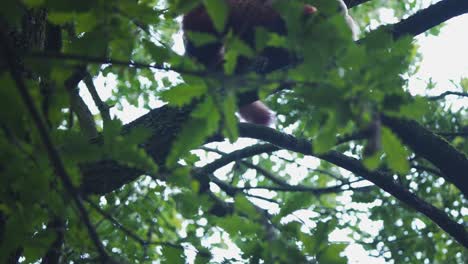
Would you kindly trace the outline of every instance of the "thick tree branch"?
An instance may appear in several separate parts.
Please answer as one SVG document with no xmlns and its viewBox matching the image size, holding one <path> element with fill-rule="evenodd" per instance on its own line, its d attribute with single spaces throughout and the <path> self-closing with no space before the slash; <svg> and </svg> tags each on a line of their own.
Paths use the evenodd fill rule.
<svg viewBox="0 0 468 264">
<path fill-rule="evenodd" d="M 152 135 L 147 140 L 142 146 L 146 151 L 160 167 L 160 172 L 164 172 L 164 162 L 183 123 L 188 119 L 191 107 L 179 108 L 175 108 L 167 105 L 160 108 L 154 109 L 145 115 L 124 126 L 123 131 L 123 135 L 133 129 L 142 128 L 148 129 Z M 103 194 L 108 193 L 134 180 L 145 172 L 135 168 L 131 168 L 111 160 L 98 161 L 98 162 L 83 164 L 80 167 L 83 177 L 81 192 L 86 193 Z"/>
<path fill-rule="evenodd" d="M 379 171 L 370 171 L 357 159 L 350 157 L 336 151 L 331 151 L 321 155 L 315 155 L 320 158 L 356 174 L 373 183 L 399 200 L 421 213 L 425 215 L 464 246 L 468 248 L 468 233 L 464 226 L 452 220 L 441 210 L 426 202 L 396 182 L 393 178 L 391 174 Z M 308 155 L 314 155 L 312 150 L 312 145 L 308 140 L 296 138 L 290 135 L 279 132 L 267 127 L 244 123 L 239 126 L 239 132 L 242 137 L 247 137 L 261 140 L 272 143 L 281 148 Z"/>
<path fill-rule="evenodd" d="M 452 18 L 468 12 L 468 1 L 464 0 L 443 0 L 422 10 L 411 16 L 391 26 L 391 30 L 395 39 L 397 39 L 405 35 L 416 36 L 448 20 Z"/>
<path fill-rule="evenodd" d="M 459 188 L 464 195 L 468 198 L 468 159 L 466 155 L 450 145 L 447 141 L 426 129 L 414 121 L 410 120 L 392 117 L 383 114 L 381 118 L 384 125 L 391 128 L 392 131 L 408 146 L 416 153 L 430 162 L 439 169 L 446 180 L 452 183 Z"/>
</svg>

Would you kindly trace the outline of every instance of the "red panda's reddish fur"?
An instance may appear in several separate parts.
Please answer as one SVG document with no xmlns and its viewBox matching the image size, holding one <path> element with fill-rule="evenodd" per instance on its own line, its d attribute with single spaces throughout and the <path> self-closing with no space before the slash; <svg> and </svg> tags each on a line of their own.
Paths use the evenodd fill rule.
<svg viewBox="0 0 468 264">
<path fill-rule="evenodd" d="M 190 31 L 197 32 L 208 33 L 219 36 L 227 32 L 231 31 L 248 44 L 254 47 L 254 32 L 255 28 L 260 26 L 270 31 L 280 34 L 286 34 L 286 29 L 285 24 L 278 12 L 274 10 L 271 4 L 272 0 L 226 0 L 229 8 L 229 15 L 224 32 L 217 32 L 208 14 L 203 6 L 199 6 L 188 13 L 184 16 L 182 24 L 184 32 Z M 223 54 L 223 43 L 212 43 L 198 47 L 194 46 L 190 41 L 186 41 L 186 51 L 188 55 L 195 58 L 209 69 L 222 70 Z M 240 107 L 239 113 L 243 119 L 249 122 L 265 125 L 271 124 L 274 118 L 271 110 L 259 100 L 254 103 Z M 316 11 L 315 7 L 308 5 L 304 5 L 304 13 L 308 16 Z M 281 56 L 286 57 L 279 51 L 275 51 L 275 58 L 272 59 L 282 60 Z M 238 63 L 238 68 L 242 67 L 243 63 Z M 236 69 L 241 71 L 244 69 Z"/>
</svg>

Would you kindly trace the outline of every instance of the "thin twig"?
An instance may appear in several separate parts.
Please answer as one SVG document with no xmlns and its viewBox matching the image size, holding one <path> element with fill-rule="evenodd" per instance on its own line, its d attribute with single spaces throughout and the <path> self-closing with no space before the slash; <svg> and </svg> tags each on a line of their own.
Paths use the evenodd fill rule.
<svg viewBox="0 0 468 264">
<path fill-rule="evenodd" d="M 259 195 L 256 195 L 248 193 L 244 193 L 245 196 L 257 199 L 266 201 L 272 203 L 279 204 L 279 202 L 274 199 L 267 198 Z"/>
<path fill-rule="evenodd" d="M 73 54 L 58 53 L 46 52 L 31 52 L 26 55 L 33 58 L 48 59 L 52 59 L 69 60 L 82 62 L 86 63 L 101 64 L 107 64 L 127 67 L 144 68 L 154 69 L 158 70 L 167 71 L 172 71 L 177 72 L 183 74 L 195 75 L 205 77 L 210 74 L 206 71 L 198 71 L 183 69 L 184 68 L 168 67 L 160 64 L 154 63 L 150 64 L 132 61 L 125 61 L 103 57 L 99 57 L 83 55 Z"/>
<path fill-rule="evenodd" d="M 181 250 L 185 250 L 187 248 L 186 247 L 172 243 L 168 242 L 157 241 L 145 240 L 123 225 L 118 221 L 111 215 L 103 210 L 96 204 L 94 202 L 87 198 L 85 198 L 85 201 L 95 210 L 100 214 L 107 220 L 110 222 L 121 231 L 130 238 L 137 242 L 139 244 L 144 248 L 148 246 L 149 245 L 156 245 L 170 247 Z M 199 252 L 197 249 L 197 253 L 203 254 L 203 252 Z"/>
<path fill-rule="evenodd" d="M 463 92 L 451 91 L 446 91 L 436 96 L 429 96 L 428 99 L 431 100 L 435 101 L 438 100 L 443 99 L 447 96 L 451 95 L 455 95 L 461 97 L 468 97 L 468 93 Z"/>
<path fill-rule="evenodd" d="M 338 193 L 346 191 L 356 191 L 360 192 L 367 191 L 376 187 L 374 186 L 352 187 L 347 183 L 345 184 L 341 184 L 333 186 L 321 188 L 317 188 L 299 185 L 279 186 L 255 186 L 237 187 L 236 189 L 241 191 L 258 189 L 262 189 L 271 191 L 284 192 L 303 192 L 310 193 L 314 195 L 319 195 L 333 193 Z M 342 187 L 348 186 L 348 188 L 344 188 Z M 363 180 L 359 180 L 355 182 L 362 181 Z"/>
</svg>

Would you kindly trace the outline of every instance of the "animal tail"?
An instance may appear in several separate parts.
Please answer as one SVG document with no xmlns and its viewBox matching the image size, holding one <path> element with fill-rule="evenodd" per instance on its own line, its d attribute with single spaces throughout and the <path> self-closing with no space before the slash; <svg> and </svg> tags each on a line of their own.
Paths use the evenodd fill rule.
<svg viewBox="0 0 468 264">
<path fill-rule="evenodd" d="M 274 118 L 272 111 L 264 104 L 260 101 L 256 101 L 252 103 L 241 107 L 240 106 L 239 113 L 240 115 L 245 121 L 256 124 L 268 126 L 269 125 L 273 122 Z"/>
</svg>

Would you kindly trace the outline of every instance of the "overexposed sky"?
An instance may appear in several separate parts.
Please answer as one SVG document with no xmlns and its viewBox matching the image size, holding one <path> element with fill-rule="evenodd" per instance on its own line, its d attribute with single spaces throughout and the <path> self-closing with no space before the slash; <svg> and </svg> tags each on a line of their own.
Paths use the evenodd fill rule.
<svg viewBox="0 0 468 264">
<path fill-rule="evenodd" d="M 436 90 L 429 92 L 434 95 L 439 94 L 444 91 L 451 90 L 455 90 L 454 86 L 450 81 L 452 80 L 458 83 L 461 77 L 468 77 L 468 16 L 467 14 L 449 20 L 443 28 L 439 36 L 431 36 L 427 37 L 423 35 L 417 37 L 417 42 L 420 46 L 420 51 L 423 55 L 423 57 L 418 74 L 411 80 L 410 85 L 413 92 L 424 95 L 427 81 L 431 78 L 437 83 Z M 464 106 L 468 108 L 468 99 L 465 97 Z"/>
</svg>

